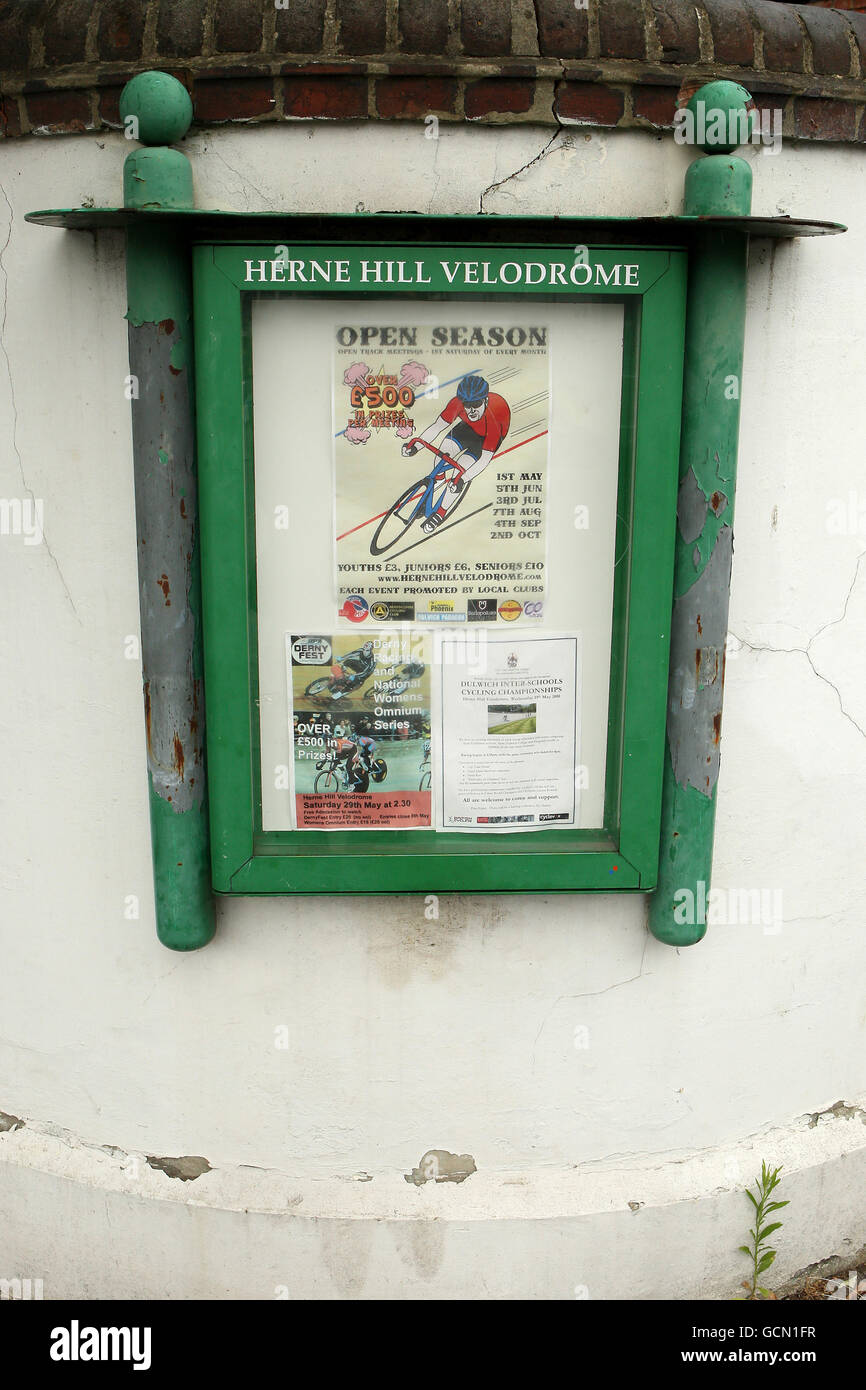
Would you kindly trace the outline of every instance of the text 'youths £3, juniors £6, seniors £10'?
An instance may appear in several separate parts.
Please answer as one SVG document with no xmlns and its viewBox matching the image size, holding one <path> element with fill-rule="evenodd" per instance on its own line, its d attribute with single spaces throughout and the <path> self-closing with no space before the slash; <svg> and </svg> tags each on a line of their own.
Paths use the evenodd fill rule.
<svg viewBox="0 0 866 1390">
<path fill-rule="evenodd" d="M 412 324 L 407 317 L 390 325 L 341 324 L 335 331 L 333 364 L 336 556 L 339 617 L 350 622 L 531 622 L 542 617 L 546 581 L 546 513 L 550 403 L 550 367 L 546 324 L 509 326 L 506 313 L 495 323 L 489 316 L 480 323 Z"/>
</svg>

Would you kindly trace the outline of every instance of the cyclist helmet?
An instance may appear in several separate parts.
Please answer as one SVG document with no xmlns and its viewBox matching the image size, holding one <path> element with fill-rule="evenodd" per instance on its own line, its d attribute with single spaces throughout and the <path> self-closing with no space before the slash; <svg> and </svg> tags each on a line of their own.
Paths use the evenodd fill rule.
<svg viewBox="0 0 866 1390">
<path fill-rule="evenodd" d="M 363 645 L 362 651 L 365 656 L 368 657 L 372 655 L 374 650 L 372 641 L 367 640 Z"/>
<path fill-rule="evenodd" d="M 346 731 L 340 723 L 332 727 L 332 736 L 337 739 L 344 737 Z"/>
<path fill-rule="evenodd" d="M 457 389 L 457 397 L 464 405 L 477 407 L 484 404 L 487 400 L 489 393 L 489 387 L 487 381 L 479 375 L 467 375 L 460 382 Z"/>
</svg>

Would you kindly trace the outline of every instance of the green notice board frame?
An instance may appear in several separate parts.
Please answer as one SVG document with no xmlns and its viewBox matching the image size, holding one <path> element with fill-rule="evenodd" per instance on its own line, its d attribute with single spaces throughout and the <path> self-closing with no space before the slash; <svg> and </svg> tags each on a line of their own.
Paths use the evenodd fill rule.
<svg viewBox="0 0 866 1390">
<path fill-rule="evenodd" d="M 502 244 L 502 230 L 466 229 L 459 246 L 408 239 L 357 243 L 357 227 L 334 222 L 316 243 L 292 243 L 289 223 L 285 228 L 292 255 L 347 263 L 346 277 L 324 289 L 354 297 L 411 294 L 406 284 L 361 283 L 360 262 L 378 258 L 424 263 L 426 295 L 458 295 L 441 268 L 442 258 L 487 261 L 494 276 L 505 262 L 566 265 L 566 276 L 540 286 L 502 285 L 498 298 L 619 298 L 625 310 L 617 518 L 604 819 L 596 829 L 550 830 L 505 835 L 427 831 L 266 831 L 261 826 L 251 327 L 252 295 L 323 293 L 322 284 L 290 281 L 281 267 L 287 251 L 272 242 L 207 241 L 194 247 L 196 389 L 208 758 L 213 888 L 231 894 L 443 892 L 649 891 L 657 883 L 677 497 L 688 252 L 681 247 L 592 244 L 580 250 L 590 271 L 569 277 L 576 253 L 553 222 L 533 225 L 533 242 Z M 490 284 L 459 284 L 459 296 L 491 297 Z M 247 262 L 266 262 L 265 278 L 247 279 Z"/>
</svg>

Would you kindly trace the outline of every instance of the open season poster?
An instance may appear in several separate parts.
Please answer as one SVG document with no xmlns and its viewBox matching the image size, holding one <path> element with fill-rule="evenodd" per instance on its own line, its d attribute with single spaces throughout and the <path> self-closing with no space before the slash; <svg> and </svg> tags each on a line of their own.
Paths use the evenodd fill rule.
<svg viewBox="0 0 866 1390">
<path fill-rule="evenodd" d="M 550 379 L 547 326 L 509 326 L 508 321 L 467 322 L 461 325 L 345 324 L 336 327 L 333 362 L 336 558 L 339 617 L 350 622 L 536 622 L 544 618 Z"/>
<path fill-rule="evenodd" d="M 286 635 L 295 818 L 297 829 L 410 829 L 431 827 L 430 700 L 430 662 L 424 636 L 399 630 L 380 632 L 368 630 L 362 634 Z"/>
</svg>

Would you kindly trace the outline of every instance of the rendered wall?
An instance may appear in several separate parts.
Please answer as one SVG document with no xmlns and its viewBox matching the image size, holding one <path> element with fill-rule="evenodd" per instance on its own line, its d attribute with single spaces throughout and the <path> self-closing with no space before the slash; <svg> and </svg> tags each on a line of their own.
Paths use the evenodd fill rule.
<svg viewBox="0 0 866 1390">
<path fill-rule="evenodd" d="M 866 993 L 861 899 L 866 728 L 866 496 L 861 482 L 865 187 L 857 148 L 787 142 L 778 157 L 753 152 L 756 212 L 832 217 L 852 226 L 846 237 L 752 247 L 729 653 L 714 885 L 763 892 L 767 923 L 711 926 L 704 944 L 680 954 L 649 939 L 641 897 L 441 897 L 438 921 L 425 918 L 424 898 L 237 901 L 220 907 L 217 939 L 201 953 L 174 957 L 155 942 L 139 663 L 124 652 L 138 625 L 122 238 L 62 232 L 24 224 L 31 208 L 117 202 L 126 141 L 109 135 L 4 142 L 0 149 L 3 355 L 0 365 L 0 498 L 44 500 L 44 545 L 0 535 L 0 726 L 5 747 L 0 836 L 0 1112 L 0 1170 L 0 1275 L 45 1276 L 46 1293 L 269 1297 L 277 1286 L 328 1297 L 570 1297 L 576 1285 L 598 1298 L 722 1292 L 736 1283 L 748 1209 L 739 1192 L 765 1158 L 794 1171 L 779 1273 L 866 1242 L 860 1193 L 866 1152 Z M 446 126 L 430 141 L 421 124 L 260 127 L 197 133 L 188 140 L 199 206 L 292 210 L 631 214 L 679 211 L 687 153 L 666 134 Z M 403 1182 L 434 1148 L 472 1156 L 478 1171 L 459 1183 Z M 213 1169 L 187 1182 L 134 1156 L 201 1156 Z M 623 1264 L 642 1266 L 641 1284 L 622 1282 Z"/>
</svg>

